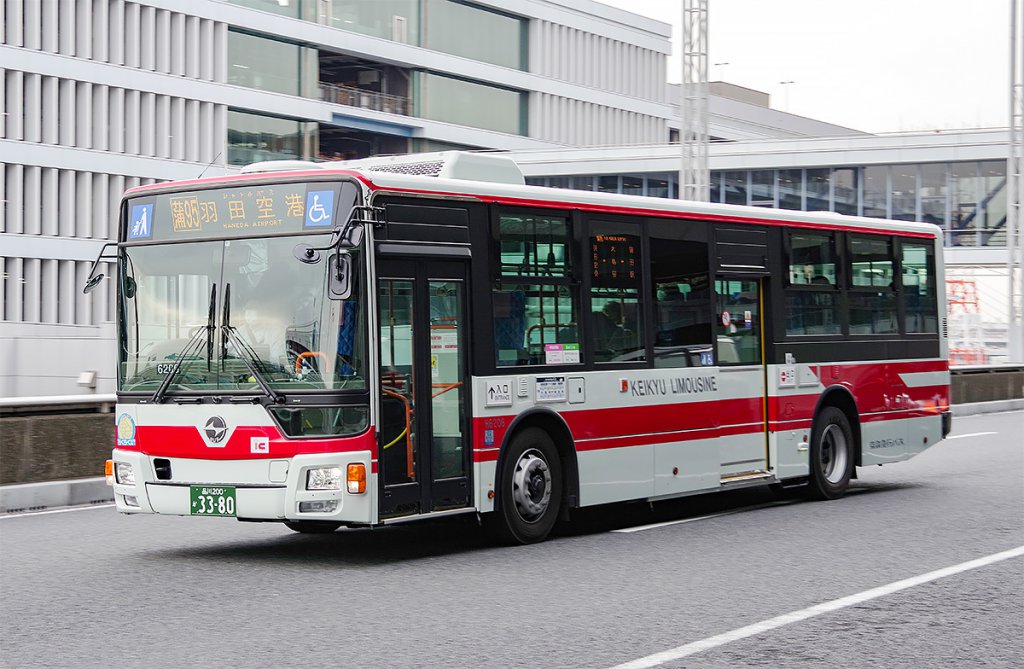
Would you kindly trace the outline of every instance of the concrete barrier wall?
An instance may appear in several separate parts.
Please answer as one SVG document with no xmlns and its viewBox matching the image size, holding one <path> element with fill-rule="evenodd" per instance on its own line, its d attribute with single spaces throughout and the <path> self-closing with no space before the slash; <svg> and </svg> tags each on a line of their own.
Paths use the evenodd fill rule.
<svg viewBox="0 0 1024 669">
<path fill-rule="evenodd" d="M 104 462 L 109 457 L 114 443 L 115 415 L 111 413 L 49 413 L 41 415 L 0 415 L 0 485 L 101 476 Z M 953 404 L 958 405 L 1024 398 L 1024 367 L 1009 368 L 967 368 L 953 371 L 951 392 Z"/>
</svg>

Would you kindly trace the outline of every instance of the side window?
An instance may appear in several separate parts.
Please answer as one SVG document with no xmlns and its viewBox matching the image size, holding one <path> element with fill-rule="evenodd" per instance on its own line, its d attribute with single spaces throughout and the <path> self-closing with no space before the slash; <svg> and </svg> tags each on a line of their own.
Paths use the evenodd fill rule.
<svg viewBox="0 0 1024 669">
<path fill-rule="evenodd" d="M 896 301 L 894 286 L 894 262 L 892 240 L 886 237 L 850 235 L 848 300 L 851 335 L 866 334 L 886 334 L 898 332 Z"/>
<path fill-rule="evenodd" d="M 632 362 L 645 360 L 645 348 L 643 332 L 643 315 L 640 302 L 641 276 L 641 239 L 638 225 L 595 221 L 591 223 L 589 242 L 591 283 L 590 306 L 591 310 L 588 334 L 588 346 L 593 353 L 595 362 Z"/>
<path fill-rule="evenodd" d="M 652 222 L 650 228 L 650 264 L 654 317 L 654 364 L 655 368 L 690 367 L 714 364 L 712 344 L 712 308 L 708 258 L 707 225 L 703 223 Z"/>
<path fill-rule="evenodd" d="M 902 294 L 905 301 L 905 332 L 910 333 L 938 333 L 938 312 L 937 307 L 934 247 L 927 244 L 903 242 L 902 247 Z"/>
<path fill-rule="evenodd" d="M 718 278 L 715 283 L 716 303 L 719 319 L 717 341 L 718 359 L 719 365 L 740 365 L 757 364 L 761 363 L 760 322 L 760 295 L 759 282 L 755 279 L 728 279 Z"/>
<path fill-rule="evenodd" d="M 788 259 L 787 289 L 785 293 L 786 309 L 786 335 L 810 335 L 837 334 L 841 332 L 840 304 L 837 277 L 837 258 L 835 238 L 833 234 L 795 232 L 788 235 Z"/>
<path fill-rule="evenodd" d="M 493 301 L 496 365 L 502 366 L 580 363 L 578 328 L 578 282 L 574 280 L 572 252 L 572 236 L 568 219 L 562 216 L 508 213 L 500 215 L 497 228 L 498 272 L 492 297 Z"/>
</svg>

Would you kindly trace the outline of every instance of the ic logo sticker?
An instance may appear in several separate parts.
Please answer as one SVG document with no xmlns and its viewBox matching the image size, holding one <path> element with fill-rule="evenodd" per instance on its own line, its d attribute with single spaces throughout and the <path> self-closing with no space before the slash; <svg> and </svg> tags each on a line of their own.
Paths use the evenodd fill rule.
<svg viewBox="0 0 1024 669">
<path fill-rule="evenodd" d="M 211 445 L 218 444 L 224 440 L 227 434 L 227 428 L 226 423 L 222 417 L 218 416 L 213 416 L 206 421 L 204 432 Z"/>
<path fill-rule="evenodd" d="M 252 437 L 250 441 L 251 443 L 251 454 L 269 454 L 269 437 Z"/>
</svg>

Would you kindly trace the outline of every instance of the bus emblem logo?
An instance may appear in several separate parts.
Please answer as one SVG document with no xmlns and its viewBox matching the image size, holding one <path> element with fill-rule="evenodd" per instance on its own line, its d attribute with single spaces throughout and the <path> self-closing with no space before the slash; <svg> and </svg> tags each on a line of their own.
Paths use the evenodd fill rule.
<svg viewBox="0 0 1024 669">
<path fill-rule="evenodd" d="M 218 416 L 214 416 L 209 418 L 205 425 L 205 433 L 210 442 L 214 444 L 218 444 L 223 441 L 227 433 L 227 428 L 226 423 L 222 417 Z"/>
</svg>

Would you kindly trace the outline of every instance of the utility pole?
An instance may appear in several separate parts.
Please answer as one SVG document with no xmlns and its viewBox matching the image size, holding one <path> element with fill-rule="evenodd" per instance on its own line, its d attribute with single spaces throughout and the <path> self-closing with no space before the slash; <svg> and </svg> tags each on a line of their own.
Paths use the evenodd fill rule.
<svg viewBox="0 0 1024 669">
<path fill-rule="evenodd" d="M 679 178 L 679 199 L 707 202 L 710 197 L 710 185 L 708 156 L 708 0 L 684 0 L 683 7 L 681 115 L 680 141 L 682 156 Z"/>
<path fill-rule="evenodd" d="M 1024 242 L 1022 210 L 1022 194 L 1024 187 L 1024 86 L 1024 0 L 1010 0 L 1010 119 L 1007 173 L 1007 264 L 1009 288 L 1008 295 L 1008 362 L 1024 362 Z"/>
</svg>

